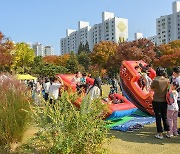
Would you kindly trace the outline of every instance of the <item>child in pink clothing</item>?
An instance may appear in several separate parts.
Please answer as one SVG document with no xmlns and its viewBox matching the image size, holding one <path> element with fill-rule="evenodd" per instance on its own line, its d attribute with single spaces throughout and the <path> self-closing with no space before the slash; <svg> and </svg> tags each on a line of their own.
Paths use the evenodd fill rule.
<svg viewBox="0 0 180 154">
<path fill-rule="evenodd" d="M 167 119 L 169 123 L 170 131 L 170 136 L 166 136 L 168 137 L 172 137 L 174 134 L 175 136 L 178 135 L 177 128 L 177 124 L 178 112 L 179 108 L 177 103 L 178 93 L 176 90 L 179 86 L 176 82 L 173 82 L 170 87 L 170 91 L 167 94 L 167 101 L 168 105 L 167 112 Z"/>
</svg>

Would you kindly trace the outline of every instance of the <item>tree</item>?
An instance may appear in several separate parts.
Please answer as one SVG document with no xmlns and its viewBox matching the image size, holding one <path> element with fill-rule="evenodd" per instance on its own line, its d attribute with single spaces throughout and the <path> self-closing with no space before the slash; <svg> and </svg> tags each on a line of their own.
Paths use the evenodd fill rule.
<svg viewBox="0 0 180 154">
<path fill-rule="evenodd" d="M 80 54 L 83 50 L 84 52 L 84 46 L 81 41 L 78 48 L 78 54 Z"/>
<path fill-rule="evenodd" d="M 11 41 L 2 34 L 2 32 L 0 32 L 0 71 L 10 71 L 10 69 L 12 62 L 13 58 L 12 60 L 12 52 L 14 48 L 14 45 L 12 41 Z"/>
<path fill-rule="evenodd" d="M 126 42 L 120 43 L 117 49 L 117 51 L 114 55 L 110 56 L 108 60 L 107 65 L 108 70 L 113 70 L 114 72 L 112 73 L 116 73 L 118 72 L 120 67 L 123 60 L 142 60 L 148 63 L 152 62 L 155 58 L 156 54 L 155 51 L 155 47 L 153 43 L 149 40 L 145 39 L 140 39 L 130 42 Z"/>
<path fill-rule="evenodd" d="M 84 46 L 84 51 L 87 53 L 91 52 L 90 51 L 89 44 L 87 40 L 86 43 Z"/>
<path fill-rule="evenodd" d="M 81 54 L 79 53 L 84 52 L 89 53 L 90 52 L 89 45 L 88 41 L 87 40 L 85 45 L 81 43 L 83 42 L 80 42 L 78 49 L 78 54 Z"/>
<path fill-rule="evenodd" d="M 80 65 L 84 66 L 85 70 L 88 70 L 91 63 L 91 60 L 88 53 L 84 52 L 82 52 L 78 55 L 77 56 L 79 64 L 82 64 Z"/>
<path fill-rule="evenodd" d="M 31 47 L 27 44 L 23 42 L 19 43 L 17 43 L 15 44 L 15 48 L 13 56 L 13 64 L 12 66 L 15 70 L 22 69 L 23 72 L 21 73 L 25 73 L 29 72 L 30 68 L 30 66 L 31 66 L 33 62 L 35 57 L 34 50 L 30 48 Z"/>
<path fill-rule="evenodd" d="M 42 56 L 36 56 L 34 59 L 34 61 L 31 67 L 30 73 L 33 74 L 34 74 L 36 75 L 41 74 L 41 70 L 45 64 L 42 59 Z"/>
<path fill-rule="evenodd" d="M 158 53 L 159 53 L 155 60 L 155 66 L 159 66 L 160 65 L 169 69 L 171 69 L 171 68 L 176 66 L 180 66 L 180 40 L 176 40 L 178 41 L 173 41 L 168 44 L 164 44 L 159 46 L 157 49 Z"/>
<path fill-rule="evenodd" d="M 43 62 L 56 65 L 59 65 L 60 61 L 59 63 L 59 57 L 57 56 L 46 56 L 44 57 L 43 58 Z"/>
<path fill-rule="evenodd" d="M 92 52 L 91 57 L 92 63 L 95 64 L 96 64 L 103 68 L 106 68 L 107 62 L 110 56 L 114 55 L 117 50 L 117 46 L 119 46 L 115 43 L 110 41 L 103 41 L 105 42 L 101 42 L 95 45 Z"/>
<path fill-rule="evenodd" d="M 42 77 L 52 77 L 57 74 L 64 74 L 68 72 L 68 69 L 62 66 L 57 66 L 53 64 L 48 64 L 48 63 L 44 65 L 42 66 L 44 67 L 42 67 L 39 75 Z"/>
<path fill-rule="evenodd" d="M 61 56 L 59 56 L 59 64 L 62 66 L 66 67 L 66 64 L 70 57 L 70 55 L 69 54 L 65 54 Z"/>
<path fill-rule="evenodd" d="M 70 54 L 70 57 L 67 61 L 66 67 L 69 71 L 71 73 L 76 73 L 74 72 L 78 71 L 78 61 L 76 56 L 72 51 Z"/>
</svg>

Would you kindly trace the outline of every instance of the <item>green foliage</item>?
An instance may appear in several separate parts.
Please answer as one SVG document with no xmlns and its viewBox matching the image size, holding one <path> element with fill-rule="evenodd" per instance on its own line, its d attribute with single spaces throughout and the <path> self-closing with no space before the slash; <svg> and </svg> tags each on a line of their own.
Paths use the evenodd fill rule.
<svg viewBox="0 0 180 154">
<path fill-rule="evenodd" d="M 76 56 L 72 51 L 70 54 L 70 58 L 67 60 L 66 67 L 69 71 L 69 72 L 74 73 L 77 71 L 78 71 L 78 61 Z"/>
<path fill-rule="evenodd" d="M 43 62 L 43 60 L 41 56 L 37 56 L 39 57 L 35 57 L 33 65 L 32 64 L 31 74 L 34 74 L 38 76 L 45 77 L 52 77 L 56 74 L 63 74 L 68 72 L 68 70 L 63 66 L 59 66 L 49 63 L 47 63 Z"/>
<path fill-rule="evenodd" d="M 87 40 L 86 43 L 84 46 L 84 52 L 85 50 L 87 54 L 88 53 L 90 52 L 89 44 Z"/>
<path fill-rule="evenodd" d="M 1 75 L 0 78 L 0 135 L 0 145 L 3 146 L 7 146 L 9 150 L 10 144 L 16 142 L 20 142 L 24 133 L 24 132 L 27 128 L 28 124 L 31 120 L 29 112 L 30 110 L 31 97 L 27 90 L 25 86 L 21 84 L 21 83 L 11 76 L 7 75 Z"/>
<path fill-rule="evenodd" d="M 14 58 L 12 67 L 16 70 L 17 69 L 20 67 L 21 68 L 23 68 L 24 72 L 22 73 L 28 73 L 30 69 L 29 67 L 30 67 L 33 62 L 35 57 L 34 51 L 35 50 L 31 49 L 29 45 L 23 42 L 19 43 L 16 43 L 14 52 L 13 56 Z"/>
<path fill-rule="evenodd" d="M 106 141 L 107 133 L 106 122 L 100 118 L 105 107 L 100 100 L 96 100 L 89 104 L 89 99 L 84 100 L 79 110 L 72 104 L 77 98 L 75 94 L 63 93 L 60 99 L 56 102 L 54 106 L 48 104 L 44 104 L 42 107 L 38 107 L 34 108 L 33 112 L 33 116 L 34 120 L 37 125 L 37 127 L 42 128 L 38 133 L 39 134 L 22 147 L 30 152 L 35 151 L 42 153 L 50 153 L 73 154 L 96 153 L 103 153 L 104 149 L 102 148 L 102 144 Z"/>
<path fill-rule="evenodd" d="M 91 63 L 91 60 L 89 54 L 85 52 L 82 52 L 78 55 L 77 56 L 79 64 L 82 64 L 80 65 L 84 66 L 85 70 L 88 70 Z"/>
<path fill-rule="evenodd" d="M 43 77 L 48 77 L 46 76 L 51 77 L 52 77 L 56 74 L 64 74 L 68 72 L 68 71 L 65 67 L 61 66 L 56 66 L 52 64 L 46 64 L 41 68 L 40 69 L 40 76 Z"/>
<path fill-rule="evenodd" d="M 85 45 L 81 43 L 83 42 L 80 42 L 78 49 L 78 54 L 79 54 L 83 52 L 89 53 L 90 52 L 89 45 L 88 41 L 87 40 Z"/>
</svg>

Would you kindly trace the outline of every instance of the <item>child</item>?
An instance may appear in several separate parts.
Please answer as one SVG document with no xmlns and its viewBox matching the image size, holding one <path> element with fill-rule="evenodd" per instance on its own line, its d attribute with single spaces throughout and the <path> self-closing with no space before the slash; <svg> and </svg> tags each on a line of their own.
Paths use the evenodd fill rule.
<svg viewBox="0 0 180 154">
<path fill-rule="evenodd" d="M 79 86 L 81 90 L 82 87 L 85 93 L 86 93 L 86 92 L 88 88 L 88 84 L 86 82 L 86 73 L 83 73 L 81 78 L 80 79 L 80 86 Z M 79 93 L 81 93 L 80 91 Z"/>
<path fill-rule="evenodd" d="M 170 136 L 166 136 L 168 137 L 172 137 L 174 134 L 175 136 L 178 135 L 177 128 L 177 124 L 178 112 L 179 108 L 177 102 L 178 94 L 179 93 L 175 90 L 179 88 L 179 86 L 177 82 L 173 82 L 170 87 L 170 91 L 168 92 L 166 97 L 168 105 L 167 112 L 167 119 L 169 123 L 170 131 Z"/>
</svg>

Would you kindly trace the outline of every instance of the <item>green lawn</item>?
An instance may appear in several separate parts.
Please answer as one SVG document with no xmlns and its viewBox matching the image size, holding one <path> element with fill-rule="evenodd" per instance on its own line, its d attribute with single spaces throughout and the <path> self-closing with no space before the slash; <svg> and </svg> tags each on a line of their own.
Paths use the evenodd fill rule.
<svg viewBox="0 0 180 154">
<path fill-rule="evenodd" d="M 180 136 L 171 138 L 171 139 L 163 137 L 165 138 L 163 140 L 157 139 L 154 136 L 156 132 L 155 122 L 154 124 L 148 125 L 147 125 L 143 128 L 137 131 L 132 132 L 134 133 L 129 133 L 117 131 L 112 131 L 111 129 L 110 133 L 115 137 L 110 141 L 109 145 L 104 145 L 107 147 L 108 151 L 108 153 L 113 154 L 180 154 Z M 103 97 L 107 97 L 107 96 L 109 92 L 109 86 L 105 85 L 102 87 L 103 91 Z M 180 117 L 178 121 L 178 125 L 180 128 Z"/>
</svg>

